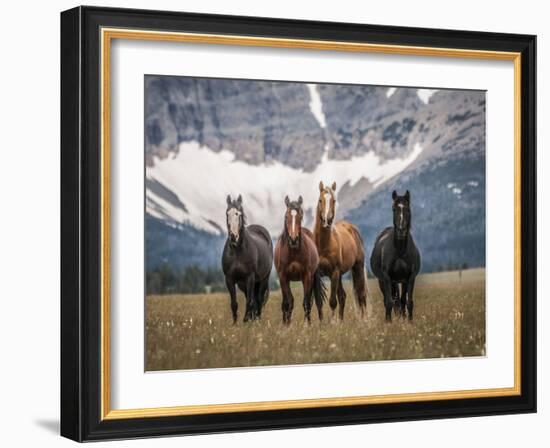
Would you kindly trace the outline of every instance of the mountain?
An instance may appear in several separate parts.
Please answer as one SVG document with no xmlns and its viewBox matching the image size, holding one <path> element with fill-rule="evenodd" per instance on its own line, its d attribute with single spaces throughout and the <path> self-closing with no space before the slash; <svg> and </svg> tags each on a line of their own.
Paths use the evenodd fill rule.
<svg viewBox="0 0 550 448">
<path fill-rule="evenodd" d="M 360 86 L 153 76 L 147 76 L 145 96 L 146 158 L 146 236 L 148 269 L 166 262 L 176 267 L 192 265 L 217 266 L 225 234 L 225 196 L 242 194 L 249 221 L 265 225 L 275 239 L 281 231 L 284 211 L 283 199 L 286 194 L 295 199 L 300 193 L 304 197 L 306 225 L 311 226 L 320 180 L 337 183 L 337 217 L 351 220 L 359 226 L 369 252 L 376 234 L 391 222 L 391 191 L 410 189 L 412 197 L 414 235 L 422 252 L 425 271 L 466 263 L 471 266 L 483 266 L 485 262 L 485 93 L 478 91 L 438 90 Z"/>
<path fill-rule="evenodd" d="M 154 156 L 165 157 L 168 152 L 177 152 L 181 143 L 196 142 L 215 151 L 223 149 L 232 152 L 237 160 L 256 165 L 265 162 L 278 161 L 295 168 L 313 169 L 322 159 L 324 144 L 323 132 L 309 107 L 310 95 L 305 84 L 281 82 L 197 78 L 162 76 L 145 76 L 145 149 L 148 162 L 150 167 Z"/>
</svg>

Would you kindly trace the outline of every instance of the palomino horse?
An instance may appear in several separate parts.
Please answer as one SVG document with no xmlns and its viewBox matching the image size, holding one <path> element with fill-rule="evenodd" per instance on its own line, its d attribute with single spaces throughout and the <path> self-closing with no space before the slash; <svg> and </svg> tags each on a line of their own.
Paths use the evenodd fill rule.
<svg viewBox="0 0 550 448">
<path fill-rule="evenodd" d="M 405 304 L 407 308 L 409 321 L 413 319 L 413 295 L 415 279 L 420 270 L 421 264 L 421 258 L 410 231 L 411 224 L 410 195 L 408 189 L 404 196 L 398 196 L 395 190 L 392 194 L 393 227 L 388 227 L 381 232 L 375 242 L 370 261 L 372 271 L 379 280 L 380 289 L 383 295 L 387 321 L 391 321 L 392 306 L 395 310 L 396 314 L 400 312 L 403 317 L 405 316 Z M 399 297 L 399 285 L 401 285 L 401 297 Z"/>
<path fill-rule="evenodd" d="M 225 275 L 226 285 L 230 295 L 233 322 L 236 323 L 238 305 L 236 297 L 236 284 L 246 297 L 246 305 L 244 321 L 253 320 L 261 317 L 262 308 L 267 300 L 269 292 L 268 288 L 273 259 L 273 249 L 271 237 L 264 227 L 257 225 L 246 226 L 246 220 L 242 205 L 242 198 L 240 194 L 237 200 L 232 201 L 230 196 L 227 196 L 227 205 L 226 216 L 228 232 L 228 237 L 225 244 L 222 257 L 222 268 Z"/>
<path fill-rule="evenodd" d="M 310 314 L 312 306 L 312 294 L 314 295 L 320 321 L 323 319 L 322 306 L 325 296 L 325 291 L 318 268 L 319 259 L 312 232 L 302 226 L 303 211 L 302 206 L 303 201 L 301 196 L 295 201 L 290 201 L 287 195 L 285 202 L 287 209 L 285 214 L 283 231 L 276 244 L 274 258 L 275 266 L 279 276 L 283 299 L 282 303 L 283 323 L 290 324 L 294 303 L 294 298 L 290 286 L 290 281 L 302 281 L 304 298 L 303 303 L 305 318 L 309 323 L 311 319 Z"/>
<path fill-rule="evenodd" d="M 320 194 L 315 218 L 314 237 L 320 258 L 319 265 L 321 274 L 331 278 L 331 292 L 329 304 L 334 314 L 338 298 L 339 306 L 339 317 L 343 320 L 346 295 L 342 282 L 342 275 L 351 270 L 355 296 L 363 318 L 366 306 L 367 291 L 364 265 L 365 257 L 363 242 L 357 227 L 347 221 L 340 221 L 333 223 L 335 215 L 335 200 L 336 183 L 334 182 L 331 187 L 325 187 L 322 181 L 319 185 Z"/>
</svg>

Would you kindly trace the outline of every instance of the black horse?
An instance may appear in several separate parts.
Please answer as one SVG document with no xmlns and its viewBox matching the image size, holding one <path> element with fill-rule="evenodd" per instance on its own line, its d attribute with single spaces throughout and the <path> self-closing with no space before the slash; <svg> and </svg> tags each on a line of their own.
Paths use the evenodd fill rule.
<svg viewBox="0 0 550 448">
<path fill-rule="evenodd" d="M 398 196 L 395 190 L 392 194 L 393 204 L 393 227 L 386 228 L 379 234 L 375 242 L 370 261 L 371 269 L 379 281 L 379 285 L 383 295 L 387 321 L 391 321 L 391 312 L 393 308 L 404 317 L 405 313 L 405 306 L 407 307 L 409 320 L 413 320 L 413 309 L 414 305 L 413 296 L 415 279 L 420 270 L 421 264 L 421 256 L 410 232 L 411 222 L 410 195 L 408 189 L 404 196 Z M 398 290 L 401 284 L 401 291 Z"/>
<path fill-rule="evenodd" d="M 271 238 L 268 232 L 264 227 L 257 225 L 246 225 L 246 219 L 242 205 L 242 198 L 240 194 L 237 200 L 232 201 L 230 196 L 227 196 L 227 203 L 226 218 L 228 233 L 228 237 L 225 244 L 222 257 L 222 268 L 225 275 L 226 285 L 230 295 L 233 320 L 234 324 L 237 319 L 238 304 L 236 297 L 236 284 L 246 297 L 246 305 L 244 322 L 260 318 L 263 305 L 266 303 L 269 294 L 268 285 L 273 262 L 273 247 Z"/>
</svg>

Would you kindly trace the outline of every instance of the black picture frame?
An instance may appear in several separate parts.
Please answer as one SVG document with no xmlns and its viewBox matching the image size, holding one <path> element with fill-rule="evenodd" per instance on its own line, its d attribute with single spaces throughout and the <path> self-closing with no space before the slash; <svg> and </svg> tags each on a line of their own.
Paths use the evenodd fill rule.
<svg viewBox="0 0 550 448">
<path fill-rule="evenodd" d="M 536 412 L 536 86 L 536 36 L 526 35 L 291 20 L 90 7 L 78 7 L 61 13 L 61 415 L 61 435 L 79 441 L 305 427 Z M 514 396 L 312 408 L 105 420 L 101 418 L 101 318 L 101 264 L 100 241 L 101 228 L 100 77 L 100 31 L 101 27 L 256 36 L 261 37 L 371 43 L 410 46 L 515 52 L 521 53 L 521 353 L 521 394 Z"/>
</svg>

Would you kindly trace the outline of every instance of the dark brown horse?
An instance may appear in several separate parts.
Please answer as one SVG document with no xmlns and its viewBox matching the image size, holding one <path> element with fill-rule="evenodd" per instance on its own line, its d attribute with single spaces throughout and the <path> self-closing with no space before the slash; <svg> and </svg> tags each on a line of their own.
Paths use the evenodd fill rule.
<svg viewBox="0 0 550 448">
<path fill-rule="evenodd" d="M 347 271 L 351 270 L 353 285 L 355 296 L 361 312 L 361 317 L 364 317 L 367 296 L 366 277 L 364 265 L 365 261 L 365 254 L 363 242 L 357 227 L 346 221 L 339 221 L 334 223 L 336 201 L 335 197 L 336 183 L 334 182 L 331 187 L 325 187 L 322 181 L 319 186 L 320 192 L 315 221 L 314 236 L 320 259 L 319 266 L 322 275 L 330 277 L 331 281 L 331 291 L 329 303 L 333 313 L 339 301 L 339 317 L 343 320 L 346 295 L 342 282 L 342 277 Z"/>
<path fill-rule="evenodd" d="M 287 195 L 285 202 L 287 209 L 285 214 L 283 231 L 275 246 L 274 261 L 279 277 L 282 294 L 282 305 L 283 323 L 290 324 L 294 303 L 294 298 L 290 286 L 290 281 L 302 281 L 304 297 L 303 305 L 305 317 L 309 323 L 311 321 L 312 295 L 314 296 L 318 312 L 319 319 L 323 320 L 322 307 L 325 296 L 325 292 L 318 268 L 319 259 L 312 232 L 302 226 L 303 211 L 302 206 L 303 200 L 301 196 L 295 201 L 290 201 Z"/>
</svg>

